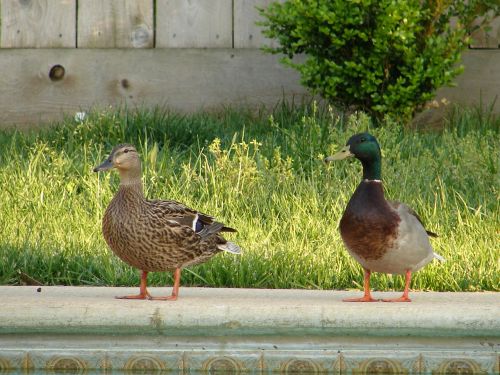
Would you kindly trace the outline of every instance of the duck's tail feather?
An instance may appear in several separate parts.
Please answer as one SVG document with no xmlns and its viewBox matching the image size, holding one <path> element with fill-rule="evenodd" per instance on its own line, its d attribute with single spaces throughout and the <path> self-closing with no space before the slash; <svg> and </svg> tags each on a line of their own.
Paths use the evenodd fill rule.
<svg viewBox="0 0 500 375">
<path fill-rule="evenodd" d="M 434 258 L 435 258 L 441 262 L 446 262 L 446 259 L 440 255 L 434 252 L 434 254 L 433 252 Z"/>
<path fill-rule="evenodd" d="M 227 242 L 223 244 L 219 244 L 218 243 L 217 248 L 223 251 L 229 252 L 229 253 L 241 255 L 241 248 L 237 245 L 229 241 Z"/>
<path fill-rule="evenodd" d="M 225 225 L 219 222 L 214 222 L 204 227 L 198 232 L 196 233 L 202 238 L 206 238 L 221 231 L 224 226 Z"/>
</svg>

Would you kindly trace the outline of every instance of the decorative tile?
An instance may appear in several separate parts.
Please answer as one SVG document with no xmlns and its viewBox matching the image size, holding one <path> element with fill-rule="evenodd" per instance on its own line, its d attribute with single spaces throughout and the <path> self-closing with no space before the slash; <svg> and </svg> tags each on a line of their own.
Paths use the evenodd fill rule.
<svg viewBox="0 0 500 375">
<path fill-rule="evenodd" d="M 3 373 L 5 373 L 15 368 L 13 364 L 10 361 L 10 360 L 4 357 L 0 357 L 0 374 Z"/>
<path fill-rule="evenodd" d="M 26 357 L 24 358 L 25 366 L 29 366 L 30 369 L 42 370 L 54 372 L 62 371 L 70 373 L 79 374 L 94 369 L 99 369 L 99 361 L 106 353 L 102 351 L 82 350 L 58 350 L 50 349 L 48 350 L 38 349 L 27 351 Z"/>
<path fill-rule="evenodd" d="M 257 351 L 229 351 L 225 352 L 208 350 L 206 351 L 186 351 L 184 354 L 184 369 L 194 373 L 201 370 L 209 374 L 214 373 L 238 374 L 243 373 L 260 373 L 262 366 L 262 354 Z"/>
<path fill-rule="evenodd" d="M 341 351 L 344 371 L 350 372 L 354 375 L 363 374 L 418 374 L 425 366 L 421 357 L 413 351 L 391 350 L 351 350 Z"/>
<path fill-rule="evenodd" d="M 403 364 L 396 360 L 384 358 L 371 358 L 359 363 L 358 367 L 352 369 L 352 375 L 363 374 L 408 374 L 409 372 L 408 368 L 405 368 Z"/>
<path fill-rule="evenodd" d="M 183 357 L 182 352 L 170 351 L 159 351 L 154 352 L 150 351 L 120 351 L 108 352 L 106 356 L 102 358 L 100 367 L 101 369 L 117 371 L 123 370 L 141 372 L 154 372 L 179 370 L 183 368 Z"/>
<path fill-rule="evenodd" d="M 424 356 L 428 373 L 435 375 L 445 374 L 474 375 L 479 374 L 481 375 L 498 373 L 495 370 L 496 359 L 497 355 L 493 353 L 478 352 L 474 353 L 470 353 L 447 351 L 442 351 L 440 352 L 424 353 Z"/>
<path fill-rule="evenodd" d="M 425 374 L 426 372 L 426 364 L 424 356 L 421 354 L 420 353 L 413 363 L 411 367 L 412 374 Z"/>
<path fill-rule="evenodd" d="M 476 360 L 465 358 L 456 359 L 446 360 L 442 361 L 437 368 L 432 370 L 432 374 L 440 375 L 441 374 L 452 375 L 450 374 L 469 375 L 485 375 L 488 373 Z"/>
<path fill-rule="evenodd" d="M 272 347 L 249 342 L 236 344 L 226 340 L 223 345 L 218 341 L 208 342 L 202 347 L 198 342 L 197 349 L 191 350 L 185 344 L 182 349 L 172 346 L 162 347 L 158 344 L 158 349 L 144 348 L 133 349 L 112 345 L 98 349 L 76 348 L 46 348 L 38 347 L 27 350 L 0 347 L 0 374 L 31 373 L 41 370 L 51 373 L 61 372 L 75 374 L 136 372 L 145 373 L 167 373 L 171 372 L 198 373 L 266 374 L 278 373 L 283 374 L 321 374 L 350 375 L 373 374 L 440 375 L 475 375 L 498 374 L 500 365 L 500 355 L 490 348 L 486 350 L 475 350 L 463 345 L 459 349 L 450 344 L 434 347 L 421 345 L 418 350 L 413 346 L 396 345 L 382 350 L 374 345 L 360 342 L 360 348 L 334 350 L 335 345 L 322 349 L 299 350 L 295 343 L 284 344 L 274 350 Z M 224 350 L 225 345 L 232 348 Z"/>
<path fill-rule="evenodd" d="M 28 353 L 24 351 L 14 350 L 0 350 L 0 374 L 6 373 L 12 370 L 17 369 L 26 371 L 31 370 L 33 366 Z"/>
<path fill-rule="evenodd" d="M 16 353 L 15 360 L 9 359 L 9 363 L 16 369 L 33 370 L 31 369 L 44 370 L 54 372 L 60 371 L 69 372 L 77 374 L 85 372 L 89 370 L 114 371 L 129 370 L 147 372 L 151 372 L 170 370 L 177 370 L 182 369 L 182 352 L 164 351 L 153 352 L 143 351 L 110 351 L 100 350 L 96 351 L 88 350 L 39 350 L 32 350 L 26 353 Z M 12 353 L 10 357 L 15 356 Z"/>
<path fill-rule="evenodd" d="M 74 356 L 62 355 L 64 356 L 54 356 L 46 362 L 45 369 L 47 371 L 52 371 L 50 372 L 59 371 L 69 372 L 72 374 L 82 374 L 89 369 L 89 363 L 80 357 Z"/>
<path fill-rule="evenodd" d="M 293 350 L 295 351 L 278 350 L 280 351 L 264 351 L 264 369 L 268 372 L 275 372 L 283 374 L 295 374 L 299 373 L 310 374 L 323 374 L 335 367 L 333 365 L 338 358 L 338 352 L 329 350 L 313 351 L 309 350 L 303 351 Z"/>
<path fill-rule="evenodd" d="M 333 373 L 338 375 L 345 374 L 347 370 L 347 368 L 345 360 L 343 353 L 339 353 L 336 360 L 334 361 L 332 366 L 333 372 Z"/>
<path fill-rule="evenodd" d="M 281 374 L 303 373 L 310 374 L 314 374 L 325 373 L 326 369 L 318 362 L 307 358 L 306 359 L 302 358 L 293 358 L 289 360 L 282 363 L 279 370 Z"/>
</svg>

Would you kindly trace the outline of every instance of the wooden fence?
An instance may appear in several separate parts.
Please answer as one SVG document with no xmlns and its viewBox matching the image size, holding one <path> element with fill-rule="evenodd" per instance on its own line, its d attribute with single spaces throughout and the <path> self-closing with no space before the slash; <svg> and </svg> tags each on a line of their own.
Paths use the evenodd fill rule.
<svg viewBox="0 0 500 375">
<path fill-rule="evenodd" d="M 279 64 L 277 57 L 262 53 L 259 48 L 272 42 L 263 37 L 255 23 L 259 16 L 255 6 L 265 7 L 272 0 L 0 0 L 0 126 L 31 124 L 59 119 L 65 114 L 70 114 L 96 106 L 125 104 L 130 107 L 142 105 L 165 105 L 178 110 L 189 111 L 220 106 L 226 104 L 271 105 L 284 97 L 307 95 L 306 90 L 300 86 L 297 73 Z M 469 59 L 472 71 L 476 70 L 473 77 L 461 76 L 462 88 L 471 97 L 468 83 L 471 79 L 482 84 L 483 100 L 497 95 L 500 81 L 500 19 L 496 19 L 490 32 L 478 31 L 472 44 L 474 57 Z"/>
<path fill-rule="evenodd" d="M 32 0 L 2 0 L 1 5 L 1 48 L 255 48 L 261 46 L 265 39 L 255 24 L 258 14 L 256 6 L 266 6 L 271 0 Z"/>
</svg>

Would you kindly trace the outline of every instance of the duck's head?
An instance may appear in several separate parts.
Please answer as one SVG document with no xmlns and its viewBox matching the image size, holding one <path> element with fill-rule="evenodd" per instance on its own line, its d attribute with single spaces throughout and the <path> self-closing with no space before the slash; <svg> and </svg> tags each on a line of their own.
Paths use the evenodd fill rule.
<svg viewBox="0 0 500 375">
<path fill-rule="evenodd" d="M 340 151 L 333 155 L 325 158 L 325 162 L 340 160 L 350 157 L 355 157 L 361 161 L 366 160 L 380 159 L 381 155 L 380 151 L 380 147 L 375 137 L 368 133 L 361 133 L 354 135 L 347 141 L 346 146 L 341 149 Z"/>
<path fill-rule="evenodd" d="M 350 137 L 345 146 L 337 153 L 324 159 L 325 162 L 329 162 L 337 160 L 342 160 L 350 157 L 354 157 L 361 161 L 364 171 L 364 179 L 380 179 L 380 174 L 381 154 L 380 147 L 375 137 L 368 133 L 360 133 Z"/>
<path fill-rule="evenodd" d="M 120 144 L 113 148 L 108 158 L 102 163 L 98 166 L 93 169 L 94 172 L 105 171 L 115 168 L 120 172 L 120 175 L 124 176 L 122 175 L 141 173 L 141 163 L 138 152 L 134 146 L 129 144 Z"/>
</svg>

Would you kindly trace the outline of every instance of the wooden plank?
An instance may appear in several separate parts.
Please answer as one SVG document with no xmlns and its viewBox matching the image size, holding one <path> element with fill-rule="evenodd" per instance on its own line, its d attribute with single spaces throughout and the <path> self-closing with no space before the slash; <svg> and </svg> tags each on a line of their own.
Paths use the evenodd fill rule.
<svg viewBox="0 0 500 375">
<path fill-rule="evenodd" d="M 15 124 L 19 126 L 62 119 L 63 114 L 74 116 L 77 111 L 86 110 L 94 106 L 101 108 L 111 105 L 126 104 L 130 109 L 139 106 L 151 107 L 156 105 L 167 106 L 172 109 L 187 112 L 203 109 L 214 109 L 227 105 L 258 107 L 264 105 L 271 107 L 284 97 L 294 97 L 298 100 L 307 92 L 299 83 L 299 78 L 296 72 L 280 64 L 277 56 L 265 54 L 258 50 L 246 49 L 136 49 L 76 49 L 68 50 L 46 49 L 0 49 L 0 127 Z M 48 76 L 51 69 L 53 80 Z"/>
<path fill-rule="evenodd" d="M 262 27 L 255 24 L 258 21 L 264 20 L 263 19 L 256 8 L 266 8 L 270 3 L 276 0 L 234 0 L 234 48 L 259 48 L 265 45 L 275 47 L 277 42 L 262 35 L 261 29 Z"/>
<path fill-rule="evenodd" d="M 484 28 L 481 28 L 472 33 L 471 38 L 470 48 L 478 49 L 485 48 L 500 48 L 500 17 L 496 17 L 496 18 L 492 20 L 490 26 L 489 24 L 490 28 L 487 32 Z M 480 22 L 480 20 L 477 21 Z"/>
<path fill-rule="evenodd" d="M 76 43 L 76 0 L 3 0 L 1 3 L 1 32 L 0 47 L 5 48 L 48 48 L 75 47 Z"/>
<path fill-rule="evenodd" d="M 156 0 L 157 15 L 156 22 L 156 46 L 161 48 L 166 47 L 197 48 L 232 48 L 232 0 Z"/>
<path fill-rule="evenodd" d="M 153 27 L 153 0 L 79 0 L 78 5 L 78 48 L 152 48 L 154 36 Z"/>
</svg>

